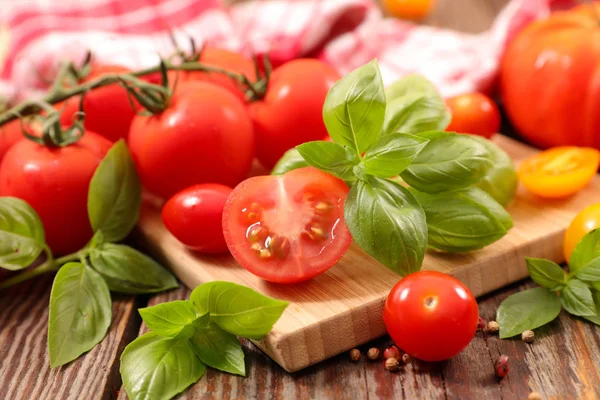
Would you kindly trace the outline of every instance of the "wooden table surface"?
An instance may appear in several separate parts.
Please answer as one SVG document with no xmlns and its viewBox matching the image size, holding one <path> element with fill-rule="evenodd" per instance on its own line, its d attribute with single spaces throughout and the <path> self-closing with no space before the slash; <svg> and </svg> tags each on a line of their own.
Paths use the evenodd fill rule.
<svg viewBox="0 0 600 400">
<path fill-rule="evenodd" d="M 244 378 L 211 370 L 183 395 L 182 399 L 376 399 L 404 398 L 409 399 L 527 399 L 529 392 L 538 391 L 544 399 L 600 399 L 600 328 L 563 313 L 557 320 L 536 332 L 536 341 L 530 345 L 518 340 L 504 340 L 479 332 L 464 352 L 448 362 L 433 364 L 414 362 L 394 374 L 385 370 L 381 361 L 374 362 L 363 359 L 357 363 L 350 362 L 348 354 L 343 354 L 297 373 L 288 374 L 249 342 L 244 341 L 247 363 L 248 377 Z M 47 276 L 0 293 L 0 400 L 29 399 L 126 399 L 119 375 L 119 358 L 124 346 L 145 330 L 137 313 L 136 308 L 189 297 L 189 290 L 183 287 L 151 298 L 113 295 L 113 322 L 107 336 L 95 349 L 67 366 L 50 370 L 46 349 L 46 335 L 51 277 Z M 477 33 L 486 28 L 507 0 L 438 0 L 438 7 L 427 23 Z M 480 315 L 486 320 L 493 319 L 498 306 L 508 295 L 531 285 L 529 280 L 479 299 Z M 498 381 L 493 374 L 493 360 L 500 354 L 509 355 L 511 371 L 505 379 Z M 364 352 L 374 345 L 381 349 L 391 341 L 387 336 L 360 348 Z"/>
</svg>

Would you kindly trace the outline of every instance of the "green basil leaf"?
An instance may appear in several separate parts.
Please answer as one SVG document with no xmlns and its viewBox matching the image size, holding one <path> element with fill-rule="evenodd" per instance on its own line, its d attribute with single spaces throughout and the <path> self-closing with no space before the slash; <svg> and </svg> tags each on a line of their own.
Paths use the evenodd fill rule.
<svg viewBox="0 0 600 400">
<path fill-rule="evenodd" d="M 121 356 L 120 371 L 124 387 L 131 400 L 167 400 L 182 392 L 188 387 L 199 380 L 206 371 L 206 367 L 197 357 L 186 340 L 181 340 L 173 338 L 164 338 L 153 332 L 149 332 L 133 340 L 125 349 Z"/>
<path fill-rule="evenodd" d="M 569 267 L 571 274 L 575 274 L 587 264 L 598 257 L 600 257 L 600 229 L 595 229 L 595 230 L 588 232 L 578 243 L 570 256 Z"/>
<path fill-rule="evenodd" d="M 128 246 L 118 244 L 106 243 L 90 250 L 90 261 L 93 267 L 106 281 L 111 291 L 130 294 L 155 293 L 179 287 L 178 282 L 170 272 L 148 256 Z"/>
<path fill-rule="evenodd" d="M 527 268 L 530 276 L 534 282 L 543 287 L 553 290 L 560 290 L 566 283 L 566 276 L 564 270 L 557 264 L 549 260 L 537 258 L 526 258 Z"/>
<path fill-rule="evenodd" d="M 261 339 L 271 330 L 273 325 L 279 318 L 289 303 L 262 295 L 250 288 L 230 282 L 218 281 L 213 281 L 201 285 L 192 291 L 190 298 L 197 310 L 201 314 L 209 313 L 211 321 L 216 323 L 222 329 L 234 335 L 252 339 Z"/>
<path fill-rule="evenodd" d="M 584 283 L 577 279 L 570 279 L 566 287 L 561 292 L 561 302 L 563 307 L 571 314 L 579 316 L 594 316 L 598 314 L 590 288 Z"/>
<path fill-rule="evenodd" d="M 600 281 L 600 257 L 596 257 L 577 270 L 575 276 L 579 279 L 583 281 L 596 282 Z"/>
<path fill-rule="evenodd" d="M 103 279 L 94 270 L 79 263 L 67 263 L 59 269 L 52 286 L 50 298 L 48 330 L 48 349 L 51 368 L 63 365 L 75 359 L 92 348 L 103 339 L 111 323 L 112 310 L 110 294 L 107 286 Z"/>
<path fill-rule="evenodd" d="M 131 231 L 138 221 L 141 202 L 141 184 L 132 158 L 125 143 L 122 139 L 113 145 L 94 173 L 89 187 L 88 202 L 88 213 L 91 225 L 94 231 L 102 230 L 105 242 L 116 242 L 125 238 Z"/>
<path fill-rule="evenodd" d="M 383 83 L 377 61 L 373 60 L 346 75 L 333 86 L 326 97 L 323 109 L 323 116 L 326 127 L 333 141 L 340 144 L 345 145 L 356 151 L 358 156 L 370 148 L 380 135 L 385 113 L 386 101 Z"/>
<path fill-rule="evenodd" d="M 530 289 L 512 295 L 503 301 L 497 311 L 496 319 L 500 327 L 500 338 L 508 338 L 518 335 L 527 330 L 532 330 L 542 326 L 554 320 L 560 314 L 561 308 L 561 303 L 559 297 L 548 289 L 541 287 Z"/>
<path fill-rule="evenodd" d="M 244 354 L 240 343 L 236 336 L 223 330 L 215 322 L 208 322 L 197 327 L 193 335 L 189 340 L 190 345 L 196 354 L 206 365 L 230 373 L 245 376 L 245 369 Z"/>
<path fill-rule="evenodd" d="M 309 165 L 296 148 L 292 148 L 284 153 L 281 159 L 276 164 L 271 172 L 271 175 L 282 175 L 292 170 L 302 168 L 310 166 Z"/>
<path fill-rule="evenodd" d="M 596 308 L 597 311 L 599 311 L 599 314 L 594 316 L 584 316 L 582 317 L 598 325 L 600 325 L 600 291 L 594 291 L 593 293 L 594 301 Z"/>
<path fill-rule="evenodd" d="M 424 148 L 429 141 L 420 137 L 408 134 L 395 134 L 381 137 L 377 143 L 364 155 L 363 161 L 366 173 L 377 176 L 386 178 L 397 175 L 401 172 L 405 170 Z"/>
<path fill-rule="evenodd" d="M 513 225 L 512 219 L 509 213 L 490 196 L 482 190 L 472 187 L 451 192 L 442 192 L 434 195 L 416 191 L 412 191 L 425 212 L 427 221 L 429 247 L 439 250 L 453 253 L 470 251 L 480 249 L 496 241 L 504 236 Z"/>
<path fill-rule="evenodd" d="M 33 208 L 29 206 L 26 202 L 20 199 L 12 197 L 0 197 L 0 267 L 9 270 L 20 270 L 32 264 L 42 252 L 46 246 L 45 242 L 44 231 L 40 218 Z"/>
<path fill-rule="evenodd" d="M 432 130 L 430 131 L 426 131 L 412 134 L 421 138 L 426 139 L 430 141 L 436 140 L 441 138 L 450 137 L 456 136 L 457 134 L 453 132 L 442 131 L 436 130 Z"/>
<path fill-rule="evenodd" d="M 347 151 L 345 147 L 336 143 L 321 141 L 312 141 L 300 145 L 296 147 L 300 154 L 306 161 L 310 165 L 346 181 L 351 181 L 356 179 L 352 168 L 360 162 L 359 157 L 352 151 Z"/>
<path fill-rule="evenodd" d="M 478 187 L 489 194 L 499 203 L 504 207 L 514 198 L 518 184 L 518 179 L 515 167 L 513 162 L 509 155 L 493 142 L 485 138 L 478 136 L 470 136 L 475 140 L 484 145 L 491 155 L 492 166 L 477 184 Z"/>
<path fill-rule="evenodd" d="M 430 141 L 423 150 L 401 176 L 409 185 L 422 192 L 433 193 L 460 189 L 473 185 L 483 178 L 492 165 L 489 151 L 477 141 L 466 135 L 451 135 Z"/>
<path fill-rule="evenodd" d="M 395 182 L 379 178 L 371 178 L 369 182 L 359 181 L 352 187 L 346 199 L 345 208 L 345 219 L 353 238 L 360 247 L 385 266 L 402 275 L 406 275 L 419 270 L 422 264 L 427 243 L 427 227 L 425 213 L 415 198 L 406 188 Z"/>
<path fill-rule="evenodd" d="M 387 101 L 383 131 L 387 133 L 399 132 L 406 133 L 416 133 L 431 130 L 444 130 L 450 122 L 451 116 L 445 102 L 431 82 L 419 75 L 412 74 L 404 77 L 385 89 Z"/>
<path fill-rule="evenodd" d="M 197 316 L 196 310 L 191 302 L 187 300 L 177 300 L 160 304 L 150 307 L 142 308 L 138 310 L 142 318 L 148 327 L 154 332 L 161 336 L 172 337 L 177 337 L 185 327 L 191 324 L 196 320 Z"/>
</svg>

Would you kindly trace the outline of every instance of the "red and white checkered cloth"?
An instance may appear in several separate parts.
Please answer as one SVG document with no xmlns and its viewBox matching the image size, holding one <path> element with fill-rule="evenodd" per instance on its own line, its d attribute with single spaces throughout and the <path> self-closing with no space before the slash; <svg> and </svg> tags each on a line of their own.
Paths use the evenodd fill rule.
<svg viewBox="0 0 600 400">
<path fill-rule="evenodd" d="M 0 0 L 0 61 L 4 50 L 4 64 L 0 78 L 0 94 L 24 96 L 47 86 L 43 81 L 53 77 L 61 59 L 67 58 L 80 62 L 89 48 L 99 63 L 120 64 L 132 68 L 155 66 L 159 57 L 172 54 L 173 47 L 168 32 L 173 30 L 183 46 L 188 44 L 188 35 L 200 43 L 204 42 L 250 54 L 268 52 L 276 65 L 300 56 L 315 56 L 327 61 L 345 73 L 377 57 L 386 84 L 408 73 L 415 72 L 422 74 L 434 82 L 443 95 L 448 96 L 470 91 L 488 89 L 496 74 L 499 59 L 508 39 L 531 20 L 548 15 L 553 5 L 573 2 L 569 0 L 512 0 L 498 16 L 490 29 L 480 34 L 466 34 L 449 30 L 423 26 L 392 18 L 383 18 L 379 7 L 371 0 L 256 0 L 227 8 L 215 0 Z M 2 50 L 3 39 L 9 45 Z"/>
</svg>

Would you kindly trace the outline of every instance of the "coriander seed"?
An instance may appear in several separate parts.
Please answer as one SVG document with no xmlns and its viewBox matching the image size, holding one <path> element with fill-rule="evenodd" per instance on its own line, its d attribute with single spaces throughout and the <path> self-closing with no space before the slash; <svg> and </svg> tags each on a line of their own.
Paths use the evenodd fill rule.
<svg viewBox="0 0 600 400">
<path fill-rule="evenodd" d="M 356 362 L 360 360 L 361 356 L 361 354 L 359 350 L 357 349 L 352 349 L 350 352 L 350 357 L 353 362 Z"/>
<path fill-rule="evenodd" d="M 405 364 L 409 364 L 411 361 L 411 357 L 407 354 L 406 353 L 402 355 L 402 362 Z"/>
<path fill-rule="evenodd" d="M 368 349 L 367 357 L 371 360 L 375 360 L 379 359 L 380 355 L 380 350 L 377 348 L 373 348 L 375 347 Z"/>
<path fill-rule="evenodd" d="M 495 321 L 489 321 L 487 325 L 487 331 L 490 333 L 498 333 L 499 331 L 499 324 Z"/>
<path fill-rule="evenodd" d="M 523 341 L 527 343 L 531 343 L 535 340 L 535 336 L 534 332 L 530 330 L 527 330 L 523 332 L 521 336 Z"/>
<path fill-rule="evenodd" d="M 385 362 L 385 368 L 389 371 L 395 371 L 398 369 L 399 365 L 398 361 L 394 358 L 389 357 Z"/>
</svg>

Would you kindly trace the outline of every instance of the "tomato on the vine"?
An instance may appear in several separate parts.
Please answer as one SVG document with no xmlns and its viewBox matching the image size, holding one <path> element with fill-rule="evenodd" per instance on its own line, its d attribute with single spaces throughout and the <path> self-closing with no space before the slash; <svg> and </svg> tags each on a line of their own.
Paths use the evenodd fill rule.
<svg viewBox="0 0 600 400">
<path fill-rule="evenodd" d="M 477 302 L 467 287 L 454 277 L 435 271 L 422 271 L 410 274 L 403 278 L 393 287 L 386 300 L 383 316 L 387 330 L 391 337 L 400 348 L 411 356 L 426 361 L 441 361 L 454 357 L 468 345 L 474 336 L 477 328 L 479 316 Z"/>
<path fill-rule="evenodd" d="M 476 92 L 459 95 L 448 99 L 447 98 L 446 102 L 451 111 L 452 117 L 451 121 L 446 130 L 461 133 L 473 134 L 489 138 L 499 131 L 501 120 L 500 113 L 498 108 L 494 101 L 482 93 Z"/>
<path fill-rule="evenodd" d="M 129 146 L 142 182 L 151 192 L 166 199 L 183 189 L 198 183 L 218 183 L 233 187 L 248 176 L 254 155 L 254 138 L 251 122 L 241 101 L 229 91 L 211 83 L 190 81 L 179 84 L 164 111 L 155 115 L 137 115 L 132 122 L 129 138 Z"/>
<path fill-rule="evenodd" d="M 164 204 L 162 211 L 162 219 L 167 229 L 182 243 L 193 250 L 206 253 L 220 253 L 228 251 L 223 234 L 222 219 L 224 205 L 232 189 L 224 185 L 208 183 L 191 186 L 177 193 Z"/>
<path fill-rule="evenodd" d="M 64 147 L 47 147 L 26 139 L 21 140 L 11 147 L 0 164 L 0 196 L 10 196 L 19 198 L 27 202 L 39 215 L 44 226 L 47 243 L 55 254 L 68 254 L 79 250 L 91 239 L 93 232 L 88 218 L 87 203 L 89 184 L 93 174 L 111 146 L 111 142 L 104 138 L 91 132 L 85 132 L 82 138 L 75 143 Z"/>
<path fill-rule="evenodd" d="M 223 216 L 223 227 L 226 242 L 231 253 L 241 266 L 263 279 L 278 283 L 294 283 L 307 280 L 327 270 L 339 261 L 351 244 L 351 236 L 344 221 L 344 201 L 349 190 L 344 182 L 311 166 L 291 171 L 281 176 L 260 176 L 251 178 L 243 182 L 234 189 L 226 203 Z"/>
<path fill-rule="evenodd" d="M 565 232 L 563 244 L 563 249 L 565 261 L 569 262 L 571 254 L 578 243 L 587 233 L 600 227 L 600 202 L 587 207 L 578 213 L 572 221 Z"/>
<path fill-rule="evenodd" d="M 21 124 L 19 120 L 15 120 L 8 123 L 0 127 L 0 163 L 6 153 L 13 145 L 24 137 L 21 128 Z"/>
<path fill-rule="evenodd" d="M 322 112 L 325 99 L 330 89 L 342 76 L 330 65 L 315 59 L 297 59 L 284 64 L 272 72 L 265 97 L 261 100 L 250 104 L 248 109 L 253 120 L 257 143 L 256 154 L 259 161 L 268 169 L 272 169 L 277 162 L 287 150 L 307 141 L 320 140 L 328 135 L 323 119 Z"/>
</svg>

